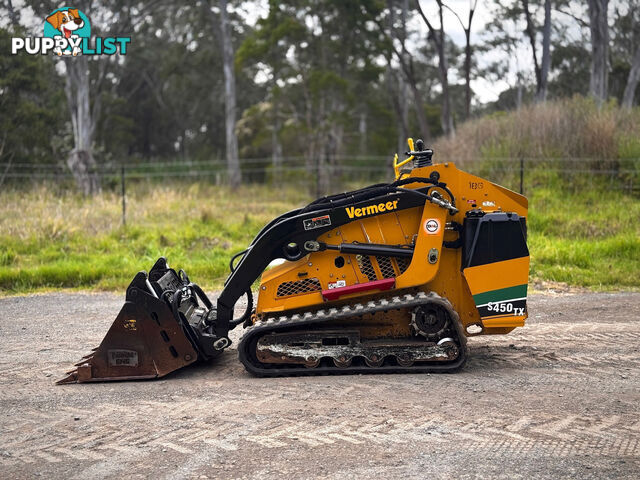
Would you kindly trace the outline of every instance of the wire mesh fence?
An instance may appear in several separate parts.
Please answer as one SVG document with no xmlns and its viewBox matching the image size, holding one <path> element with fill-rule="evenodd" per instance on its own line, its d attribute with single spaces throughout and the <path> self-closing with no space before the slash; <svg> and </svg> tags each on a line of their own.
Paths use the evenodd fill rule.
<svg viewBox="0 0 640 480">
<path fill-rule="evenodd" d="M 603 188 L 619 190 L 634 195 L 640 194 L 640 159 L 548 158 L 478 158 L 452 162 L 459 168 L 500 184 L 513 190 L 525 193 L 530 189 L 547 182 L 563 182 L 565 188 Z M 392 159 L 385 156 L 352 156 L 310 160 L 304 157 L 286 157 L 274 162 L 272 158 L 249 158 L 240 160 L 243 182 L 251 184 L 264 184 L 276 187 L 290 185 L 307 189 L 311 194 L 326 194 L 368 183 L 390 181 L 393 177 Z M 172 182 L 186 183 L 205 182 L 220 185 L 228 183 L 227 165 L 223 160 L 205 161 L 184 160 L 160 161 L 132 161 L 125 163 L 110 162 L 99 165 L 88 173 L 97 177 L 102 189 L 120 191 L 127 185 L 134 185 L 140 182 L 163 183 Z M 61 190 L 74 189 L 74 175 L 64 163 L 50 164 L 24 163 L 0 163 L 0 188 L 23 188 L 42 183 L 52 184 Z M 321 185 L 321 178 L 326 181 Z"/>
</svg>

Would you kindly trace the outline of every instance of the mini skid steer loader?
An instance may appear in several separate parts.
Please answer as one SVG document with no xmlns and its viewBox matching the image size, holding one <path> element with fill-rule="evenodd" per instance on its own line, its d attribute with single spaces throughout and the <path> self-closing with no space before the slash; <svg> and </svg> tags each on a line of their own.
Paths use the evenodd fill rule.
<svg viewBox="0 0 640 480">
<path fill-rule="evenodd" d="M 529 256 L 526 241 L 527 198 L 456 168 L 453 163 L 432 164 L 432 150 L 424 149 L 423 142 L 409 140 L 408 158 L 400 163 L 394 159 L 395 181 L 319 199 L 274 219 L 261 230 L 248 248 L 231 259 L 231 272 L 215 304 L 183 272 L 171 269 L 162 257 L 148 273 L 138 272 L 126 292 L 125 304 L 99 347 L 80 361 L 59 383 L 158 378 L 192 363 L 213 360 L 231 345 L 229 331 L 241 325 L 246 327 L 237 347 L 240 360 L 249 372 L 258 376 L 307 375 L 334 373 L 411 372 L 451 372 L 463 367 L 467 356 L 467 336 L 507 333 L 525 323 Z M 233 318 L 235 304 L 246 294 L 248 307 L 239 318 Z M 261 276 L 255 308 L 251 286 Z M 285 259 L 278 266 L 267 268 L 276 259 Z"/>
</svg>

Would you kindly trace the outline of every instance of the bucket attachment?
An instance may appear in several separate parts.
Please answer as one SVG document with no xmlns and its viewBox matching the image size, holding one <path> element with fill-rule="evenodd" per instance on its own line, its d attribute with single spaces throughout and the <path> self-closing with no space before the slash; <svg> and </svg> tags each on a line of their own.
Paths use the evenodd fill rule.
<svg viewBox="0 0 640 480">
<path fill-rule="evenodd" d="M 199 360 L 208 360 L 220 354 L 230 343 L 227 337 L 218 338 L 212 333 L 215 322 L 215 310 L 200 288 L 190 282 L 182 270 L 179 274 L 168 267 L 164 258 L 160 258 L 148 274 L 139 272 L 127 289 L 125 303 L 101 344 L 76 364 L 77 368 L 67 373 L 66 377 L 56 383 L 60 384 L 120 380 L 156 379 Z"/>
</svg>

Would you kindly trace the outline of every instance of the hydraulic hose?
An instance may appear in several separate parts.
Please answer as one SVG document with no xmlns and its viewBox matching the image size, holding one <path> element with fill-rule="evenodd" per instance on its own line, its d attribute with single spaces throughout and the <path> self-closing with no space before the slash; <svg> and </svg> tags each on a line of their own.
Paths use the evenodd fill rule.
<svg viewBox="0 0 640 480">
<path fill-rule="evenodd" d="M 431 179 L 422 177 L 417 177 L 413 178 L 409 177 L 410 178 L 401 179 L 394 182 L 390 185 L 397 187 L 413 183 L 421 183 L 430 184 L 434 187 L 429 187 L 431 188 L 436 187 L 440 188 L 448 194 L 450 198 L 451 205 L 455 207 L 455 197 L 449 188 L 444 183 L 435 181 Z M 407 191 L 405 188 L 403 191 Z"/>
<path fill-rule="evenodd" d="M 244 250 L 240 252 L 239 252 L 232 257 L 229 264 L 230 271 L 233 273 L 235 270 L 235 264 L 234 266 L 235 259 L 239 257 L 244 255 L 249 250 L 248 248 Z"/>
<path fill-rule="evenodd" d="M 234 329 L 234 328 L 250 319 L 250 317 L 253 312 L 253 295 L 250 287 L 245 293 L 247 300 L 247 307 L 243 315 L 237 319 L 234 319 L 229 322 L 230 330 Z"/>
</svg>

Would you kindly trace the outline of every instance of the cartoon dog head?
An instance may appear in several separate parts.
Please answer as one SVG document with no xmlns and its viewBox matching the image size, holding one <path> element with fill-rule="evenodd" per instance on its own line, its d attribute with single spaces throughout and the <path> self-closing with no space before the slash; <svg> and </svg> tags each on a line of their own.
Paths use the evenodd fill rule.
<svg viewBox="0 0 640 480">
<path fill-rule="evenodd" d="M 58 11 L 46 18 L 46 21 L 52 25 L 56 29 L 60 31 L 65 38 L 69 38 L 75 30 L 82 28 L 84 26 L 84 22 L 80 16 L 78 9 L 69 9 L 64 11 Z"/>
</svg>

